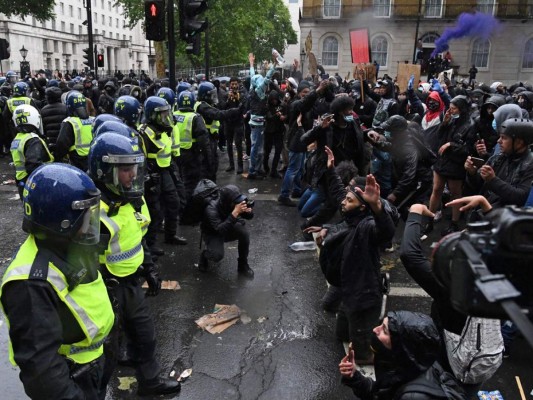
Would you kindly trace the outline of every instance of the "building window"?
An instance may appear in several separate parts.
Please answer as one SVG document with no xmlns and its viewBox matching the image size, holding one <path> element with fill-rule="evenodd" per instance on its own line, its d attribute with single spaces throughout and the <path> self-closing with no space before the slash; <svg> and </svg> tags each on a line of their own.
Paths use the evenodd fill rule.
<svg viewBox="0 0 533 400">
<path fill-rule="evenodd" d="M 65 23 L 63 20 L 61 23 L 61 31 L 64 32 L 65 32 Z"/>
<path fill-rule="evenodd" d="M 327 66 L 338 66 L 338 54 L 339 50 L 338 41 L 334 36 L 329 36 L 324 39 L 322 47 L 322 65 Z"/>
<path fill-rule="evenodd" d="M 99 30 L 97 29 L 95 29 L 95 35 L 98 35 L 99 34 Z"/>
<path fill-rule="evenodd" d="M 426 0 L 425 5 L 425 17 L 428 18 L 440 18 L 442 15 L 442 0 Z"/>
<path fill-rule="evenodd" d="M 69 15 L 70 17 L 74 17 L 73 8 L 73 6 L 71 5 L 69 5 Z"/>
<path fill-rule="evenodd" d="M 102 32 L 102 36 L 105 37 L 106 32 L 104 29 Z"/>
<path fill-rule="evenodd" d="M 338 18 L 340 17 L 341 5 L 341 1 L 339 0 L 324 0 L 323 7 L 323 14 L 325 18 Z"/>
<path fill-rule="evenodd" d="M 54 52 L 57 53 L 59 52 L 59 43 L 58 41 L 54 41 Z"/>
<path fill-rule="evenodd" d="M 54 18 L 52 21 L 52 30 L 56 30 L 56 21 Z"/>
<path fill-rule="evenodd" d="M 72 43 L 72 54 L 77 54 L 77 47 L 75 43 Z"/>
<path fill-rule="evenodd" d="M 64 3 L 60 3 L 60 14 L 64 14 Z"/>
<path fill-rule="evenodd" d="M 81 8 L 78 8 L 78 19 L 82 20 L 80 19 L 82 19 L 82 15 Z"/>
<path fill-rule="evenodd" d="M 82 35 L 83 33 L 83 26 L 81 25 L 79 25 L 79 34 Z"/>
<path fill-rule="evenodd" d="M 101 7 L 103 11 L 104 9 L 104 0 L 101 0 Z"/>
<path fill-rule="evenodd" d="M 533 39 L 529 39 L 526 43 L 525 45 L 522 63 L 522 68 L 525 69 L 533 69 Z"/>
<path fill-rule="evenodd" d="M 32 26 L 35 27 L 36 27 L 36 21 L 35 17 L 32 17 Z"/>
<path fill-rule="evenodd" d="M 119 20 L 120 19 L 116 18 L 116 28 L 119 28 Z"/>
<path fill-rule="evenodd" d="M 65 54 L 69 54 L 68 51 L 68 43 L 66 42 L 62 42 L 62 53 Z"/>
<path fill-rule="evenodd" d="M 70 33 L 74 34 L 75 33 L 75 29 L 74 24 L 70 24 Z"/>
<path fill-rule="evenodd" d="M 111 28 L 113 24 L 112 23 L 112 18 L 110 15 L 109 20 L 109 25 Z"/>
<path fill-rule="evenodd" d="M 493 15 L 495 15 L 496 11 L 496 0 L 477 0 L 477 11 L 488 14 Z"/>
<path fill-rule="evenodd" d="M 488 64 L 490 49 L 490 41 L 482 39 L 478 39 L 473 42 L 471 59 L 472 57 L 472 63 L 478 68 L 488 68 Z"/>
<path fill-rule="evenodd" d="M 95 24 L 98 23 L 98 15 L 95 11 L 93 14 L 93 21 Z"/>
<path fill-rule="evenodd" d="M 56 70 L 60 70 L 60 59 L 56 58 L 54 61 L 55 67 Z"/>
<path fill-rule="evenodd" d="M 374 3 L 374 16 L 377 17 L 390 17 L 391 13 L 391 0 L 374 0 L 373 5 Z"/>
<path fill-rule="evenodd" d="M 383 36 L 378 36 L 372 39 L 371 46 L 371 52 L 372 60 L 377 62 L 381 67 L 387 67 L 388 40 Z"/>
<path fill-rule="evenodd" d="M 108 10 L 111 11 L 111 3 L 112 2 L 108 1 Z"/>
</svg>

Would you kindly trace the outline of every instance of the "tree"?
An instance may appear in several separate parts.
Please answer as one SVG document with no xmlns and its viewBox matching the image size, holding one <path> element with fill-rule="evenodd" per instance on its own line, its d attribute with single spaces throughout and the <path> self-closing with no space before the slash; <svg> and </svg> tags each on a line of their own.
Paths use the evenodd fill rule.
<svg viewBox="0 0 533 400">
<path fill-rule="evenodd" d="M 271 59 L 271 49 L 276 48 L 281 54 L 289 43 L 296 43 L 297 37 L 292 27 L 289 12 L 282 0 L 255 0 L 252 6 L 249 1 L 237 0 L 208 0 L 209 8 L 205 14 L 209 21 L 209 38 L 211 62 L 212 66 L 243 63 L 248 64 L 247 57 L 248 53 L 253 52 L 258 60 Z M 125 8 L 125 15 L 131 27 L 144 17 L 143 0 L 116 0 Z M 183 60 L 182 56 L 185 52 L 185 45 L 179 38 L 177 0 L 175 0 L 176 5 L 175 20 L 177 44 L 177 58 Z M 204 51 L 203 46 L 201 56 L 189 56 L 192 65 L 200 65 L 204 59 Z"/>
<path fill-rule="evenodd" d="M 30 16 L 35 17 L 40 23 L 55 17 L 54 8 L 55 0 L 44 0 L 40 1 L 34 0 L 23 0 L 17 1 L 15 5 L 12 1 L 0 0 L 0 8 L 6 17 L 17 16 L 23 18 Z"/>
</svg>

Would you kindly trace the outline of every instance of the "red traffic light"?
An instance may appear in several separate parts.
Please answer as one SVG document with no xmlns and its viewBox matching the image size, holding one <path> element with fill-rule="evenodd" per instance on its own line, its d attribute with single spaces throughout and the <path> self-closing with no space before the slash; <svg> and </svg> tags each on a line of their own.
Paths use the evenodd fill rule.
<svg viewBox="0 0 533 400">
<path fill-rule="evenodd" d="M 155 3 L 152 3 L 150 7 L 150 13 L 152 17 L 157 17 L 159 11 L 158 8 Z"/>
</svg>

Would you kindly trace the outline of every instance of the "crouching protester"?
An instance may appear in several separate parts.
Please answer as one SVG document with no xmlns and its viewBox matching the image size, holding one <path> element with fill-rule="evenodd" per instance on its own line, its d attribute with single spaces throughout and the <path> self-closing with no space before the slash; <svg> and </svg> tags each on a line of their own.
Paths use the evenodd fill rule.
<svg viewBox="0 0 533 400">
<path fill-rule="evenodd" d="M 8 321 L 9 333 L 9 357 L 11 362 L 20 368 L 20 376 L 26 395 L 34 400 L 67 399 L 71 400 L 104 399 L 107 390 L 101 384 L 104 363 L 103 344 L 112 328 L 114 320 L 113 312 L 102 277 L 98 271 L 99 211 L 100 193 L 91 179 L 82 171 L 69 165 L 57 163 L 43 165 L 35 170 L 28 178 L 23 195 L 24 214 L 23 230 L 29 234 L 4 274 L 0 291 L 1 305 Z"/>
<path fill-rule="evenodd" d="M 372 363 L 372 354 L 370 348 L 372 329 L 378 322 L 380 317 L 383 291 L 380 269 L 380 246 L 393 238 L 395 230 L 393 217 L 397 217 L 397 211 L 385 200 L 381 199 L 379 187 L 373 175 L 366 176 L 366 185 L 351 185 L 345 188 L 335 171 L 333 152 L 326 146 L 328 156 L 327 167 L 327 179 L 331 198 L 341 205 L 343 220 L 338 224 L 307 228 L 305 232 L 320 232 L 317 241 L 322 246 L 321 255 L 321 264 L 329 283 L 340 288 L 341 304 L 337 316 L 336 333 L 338 338 L 343 341 L 352 342 L 357 351 L 357 362 L 363 364 Z"/>
<path fill-rule="evenodd" d="M 440 351 L 441 343 L 439 331 L 429 316 L 419 313 L 407 311 L 390 311 L 382 324 L 373 329 L 372 346 L 376 380 L 364 376 L 358 369 L 353 355 L 357 353 L 357 348 L 350 350 L 348 355 L 343 358 L 339 365 L 339 370 L 342 376 L 342 383 L 350 387 L 355 395 L 362 400 L 435 400 L 439 399 L 458 400 L 466 400 L 465 395 L 452 374 L 443 370 L 437 360 Z"/>
<path fill-rule="evenodd" d="M 210 268 L 210 264 L 220 262 L 224 257 L 224 243 L 237 240 L 238 242 L 238 273 L 243 276 L 249 278 L 253 278 L 254 272 L 248 264 L 249 243 L 250 243 L 248 231 L 245 226 L 245 219 L 252 219 L 254 202 L 241 193 L 238 187 L 234 185 L 228 185 L 220 188 L 218 197 L 214 197 L 209 200 L 204 210 L 201 226 L 202 237 L 206 247 L 202 252 L 200 257 L 199 266 L 200 271 L 207 272 Z"/>
</svg>

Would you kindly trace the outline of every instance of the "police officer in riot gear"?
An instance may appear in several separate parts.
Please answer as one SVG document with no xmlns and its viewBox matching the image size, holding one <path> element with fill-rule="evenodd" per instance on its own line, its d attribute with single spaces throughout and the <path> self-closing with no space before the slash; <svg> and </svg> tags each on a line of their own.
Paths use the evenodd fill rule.
<svg viewBox="0 0 533 400">
<path fill-rule="evenodd" d="M 164 203 L 165 215 L 165 243 L 180 245 L 188 244 L 186 239 L 176 235 L 178 222 L 179 200 L 172 175 L 171 142 L 172 122 L 170 106 L 165 99 L 155 96 L 150 96 L 144 104 L 145 122 L 139 128 L 139 133 L 147 153 L 147 168 L 150 178 L 146 183 L 145 197 L 152 219 L 146 237 L 147 243 L 154 255 L 163 255 L 164 251 L 156 245 L 157 231 L 161 225 L 163 217 L 161 210 L 161 203 Z"/>
<path fill-rule="evenodd" d="M 86 106 L 86 98 L 80 92 L 74 91 L 70 91 L 66 97 L 67 110 L 69 117 L 65 119 L 61 125 L 54 152 L 55 159 L 59 161 L 68 155 L 70 164 L 74 165 L 84 171 L 88 170 L 87 160 L 90 144 L 93 138 L 92 129 L 94 118 L 89 116 Z"/>
<path fill-rule="evenodd" d="M 17 133 L 11 145 L 11 152 L 15 169 L 17 186 L 21 200 L 24 185 L 28 176 L 37 168 L 42 164 L 54 161 L 54 159 L 43 139 L 42 122 L 39 112 L 34 107 L 24 104 L 17 107 L 14 111 L 13 119 Z"/>
<path fill-rule="evenodd" d="M 180 149 L 179 166 L 181 175 L 185 188 L 187 204 L 188 204 L 192 196 L 193 192 L 201 178 L 201 171 L 202 159 L 207 153 L 207 148 L 209 145 L 209 132 L 206 127 L 203 118 L 194 111 L 195 99 L 194 94 L 187 90 L 180 92 L 178 99 L 178 110 L 174 114 L 176 124 L 174 129 L 178 131 L 180 140 Z M 187 206 L 186 207 L 182 222 L 186 224 L 187 214 Z"/>
<path fill-rule="evenodd" d="M 141 278 L 146 279 L 149 287 L 147 295 L 157 295 L 161 287 L 161 280 L 149 253 L 144 251 L 143 237 L 150 222 L 150 215 L 143 198 L 145 157 L 140 148 L 137 138 L 126 137 L 114 132 L 108 132 L 98 135 L 91 146 L 89 157 L 89 173 L 102 193 L 100 206 L 101 228 L 107 238 L 105 251 L 100 255 L 102 273 L 111 297 L 117 305 L 116 311 L 128 340 L 128 348 L 136 369 L 136 376 L 139 383 L 138 395 L 154 395 L 174 393 L 180 390 L 180 382 L 160 377 L 160 367 L 155 358 L 155 329 L 140 282 Z M 105 381 L 109 379 L 115 360 L 108 356 Z M 106 354 L 116 354 L 118 343 L 111 339 Z"/>
<path fill-rule="evenodd" d="M 106 392 L 101 383 L 103 367 L 103 344 L 113 325 L 114 315 L 102 277 L 98 271 L 99 211 L 100 193 L 90 178 L 77 168 L 65 164 L 53 163 L 41 166 L 29 176 L 23 197 L 24 211 L 23 230 L 29 234 L 3 276 L 0 297 L 3 309 L 8 321 L 10 341 L 10 361 L 20 367 L 20 377 L 27 395 L 33 400 L 66 399 L 104 399 Z"/>
<path fill-rule="evenodd" d="M 3 111 L 3 118 L 7 126 L 6 128 L 7 130 L 6 132 L 8 136 L 8 142 L 12 142 L 11 141 L 15 134 L 13 120 L 12 122 L 13 113 L 16 107 L 20 105 L 25 104 L 31 105 L 37 109 L 39 109 L 35 101 L 28 96 L 29 89 L 29 85 L 24 82 L 18 82 L 13 85 L 13 93 L 11 98 L 6 101 L 6 106 Z"/>
<path fill-rule="evenodd" d="M 198 99 L 194 106 L 194 111 L 201 115 L 210 134 L 210 140 L 206 155 L 204 158 L 204 166 L 203 177 L 216 182 L 216 174 L 218 170 L 218 154 L 217 150 L 218 144 L 218 133 L 220 126 L 220 121 L 224 121 L 228 119 L 233 119 L 243 112 L 238 108 L 234 108 L 227 110 L 220 110 L 215 107 L 218 103 L 217 90 L 215 86 L 210 82 L 201 82 L 198 88 Z"/>
</svg>

